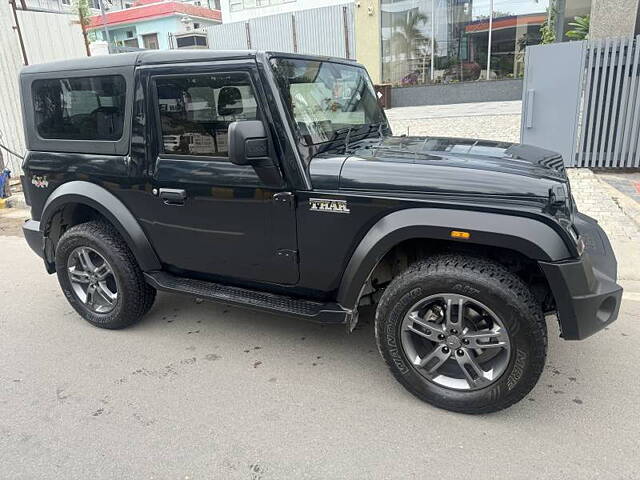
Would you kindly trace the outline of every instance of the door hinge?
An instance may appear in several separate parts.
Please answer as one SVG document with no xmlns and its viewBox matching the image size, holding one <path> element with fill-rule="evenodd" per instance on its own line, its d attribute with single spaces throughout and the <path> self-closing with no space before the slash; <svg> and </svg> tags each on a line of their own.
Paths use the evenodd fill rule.
<svg viewBox="0 0 640 480">
<path fill-rule="evenodd" d="M 291 192 L 280 192 L 273 195 L 274 202 L 278 205 L 287 206 L 292 209 L 295 207 L 295 195 Z"/>
<path fill-rule="evenodd" d="M 296 250 L 284 249 L 280 249 L 276 251 L 277 258 L 298 264 L 298 251 Z"/>
</svg>

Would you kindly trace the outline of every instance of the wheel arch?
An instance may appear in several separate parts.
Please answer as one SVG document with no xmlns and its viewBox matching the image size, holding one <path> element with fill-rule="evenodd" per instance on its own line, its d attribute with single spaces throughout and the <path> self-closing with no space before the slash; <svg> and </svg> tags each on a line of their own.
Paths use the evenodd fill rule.
<svg viewBox="0 0 640 480">
<path fill-rule="evenodd" d="M 90 214 L 88 209 L 95 212 L 114 227 L 122 237 L 134 256 L 140 267 L 144 271 L 157 270 L 161 268 L 160 262 L 152 246 L 137 220 L 123 202 L 103 187 L 86 181 L 72 181 L 59 186 L 49 197 L 44 205 L 40 221 L 40 228 L 47 240 L 57 220 L 62 222 L 61 216 L 64 211 L 71 211 L 74 218 L 83 218 Z M 51 257 L 54 253 L 56 238 L 45 241 L 45 259 L 48 269 L 51 270 Z"/>
<path fill-rule="evenodd" d="M 405 242 L 416 240 L 437 241 L 480 249 L 487 247 L 512 251 L 525 258 L 534 261 L 556 261 L 571 257 L 571 253 L 558 233 L 551 226 L 531 218 L 485 212 L 429 208 L 417 208 L 397 211 L 384 217 L 371 227 L 356 247 L 343 274 L 337 296 L 337 301 L 346 308 L 357 309 L 358 303 L 368 279 L 382 259 L 397 246 Z M 457 240 L 451 237 L 451 230 L 469 231 L 471 235 L 468 240 Z"/>
</svg>

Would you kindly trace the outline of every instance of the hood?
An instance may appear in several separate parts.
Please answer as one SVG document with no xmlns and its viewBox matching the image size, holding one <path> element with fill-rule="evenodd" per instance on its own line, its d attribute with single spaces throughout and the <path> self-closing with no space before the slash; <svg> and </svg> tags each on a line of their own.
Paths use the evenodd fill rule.
<svg viewBox="0 0 640 480">
<path fill-rule="evenodd" d="M 532 146 L 481 140 L 426 137 L 387 137 L 382 140 L 376 139 L 367 139 L 352 147 L 347 155 L 322 155 L 311 160 L 311 173 L 314 187 L 374 191 L 511 197 L 540 197 L 549 198 L 550 191 L 567 182 L 562 159 L 559 154 Z"/>
</svg>

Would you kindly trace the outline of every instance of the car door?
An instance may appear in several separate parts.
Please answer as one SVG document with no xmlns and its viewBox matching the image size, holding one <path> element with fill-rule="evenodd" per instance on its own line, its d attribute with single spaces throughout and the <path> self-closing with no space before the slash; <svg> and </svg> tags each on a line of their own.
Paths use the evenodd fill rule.
<svg viewBox="0 0 640 480">
<path fill-rule="evenodd" d="M 162 262 L 169 268 L 187 274 L 191 272 L 231 280 L 294 284 L 298 281 L 297 245 L 293 196 L 284 184 L 278 187 L 265 185 L 250 165 L 236 165 L 229 162 L 227 133 L 230 122 L 247 120 L 265 120 L 264 110 L 256 94 L 257 73 L 254 64 L 244 63 L 236 65 L 227 63 L 185 68 L 178 71 L 174 67 L 157 69 L 150 76 L 149 86 L 154 112 L 149 117 L 155 122 L 157 151 L 152 177 L 153 194 L 156 198 L 153 214 L 142 221 Z M 270 148 L 276 148 L 271 137 Z"/>
</svg>

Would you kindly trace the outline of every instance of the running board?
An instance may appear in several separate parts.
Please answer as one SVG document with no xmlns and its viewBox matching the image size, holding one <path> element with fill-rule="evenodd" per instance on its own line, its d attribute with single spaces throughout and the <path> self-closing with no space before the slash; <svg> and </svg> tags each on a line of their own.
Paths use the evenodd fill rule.
<svg viewBox="0 0 640 480">
<path fill-rule="evenodd" d="M 326 303 L 304 300 L 286 296 L 199 280 L 176 276 L 165 272 L 150 272 L 144 274 L 148 283 L 158 290 L 201 298 L 205 300 L 296 317 L 324 324 L 345 324 L 353 314 L 336 303 Z"/>
</svg>

